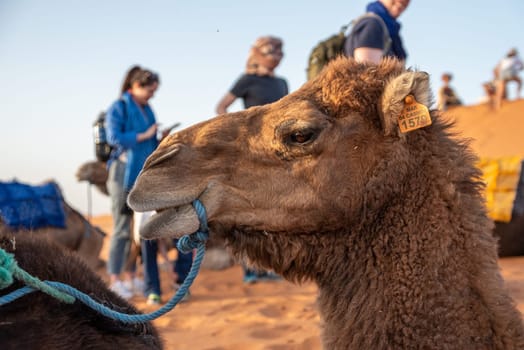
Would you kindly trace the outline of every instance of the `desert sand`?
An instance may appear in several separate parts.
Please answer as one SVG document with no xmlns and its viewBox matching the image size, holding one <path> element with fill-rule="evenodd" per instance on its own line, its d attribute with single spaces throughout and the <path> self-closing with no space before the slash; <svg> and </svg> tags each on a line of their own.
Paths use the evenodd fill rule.
<svg viewBox="0 0 524 350">
<path fill-rule="evenodd" d="M 222 271 L 201 270 L 192 287 L 190 301 L 180 304 L 171 311 L 154 321 L 164 340 L 167 349 L 216 350 L 226 350 L 263 349 L 268 350 L 301 349 L 313 350 L 321 349 L 320 336 L 321 321 L 315 303 L 317 290 L 315 284 L 296 285 L 286 281 L 268 282 L 246 285 L 242 283 L 242 270 L 237 265 Z M 456 119 L 456 130 L 461 137 L 472 138 L 472 148 L 482 156 L 524 155 L 524 138 L 522 134 L 524 123 L 524 99 L 505 103 L 501 110 L 495 113 L 486 105 L 458 107 L 446 112 L 450 119 Z M 499 263 L 506 284 L 520 311 L 524 313 L 524 257 L 500 258 Z M 171 286 L 172 276 L 168 269 L 161 272 L 163 296 L 165 302 L 175 293 Z M 111 233 L 111 217 L 106 215 L 93 218 L 93 223 Z M 142 296 L 137 296 L 131 300 L 142 312 L 150 312 L 156 310 L 157 306 L 148 306 Z M 107 259 L 107 238 L 102 253 L 102 258 Z M 107 281 L 107 276 L 101 268 L 98 273 Z"/>
<path fill-rule="evenodd" d="M 164 340 L 166 349 L 219 350 L 240 350 L 251 349 L 255 350 L 314 349 L 321 349 L 320 336 L 320 320 L 315 303 L 317 290 L 315 284 L 309 283 L 299 286 L 283 280 L 245 285 L 242 281 L 242 268 L 238 265 L 221 271 L 216 271 L 201 269 L 190 290 L 191 294 L 189 301 L 179 304 L 172 310 L 154 321 Z M 175 294 L 172 285 L 173 277 L 171 271 L 161 264 L 161 285 L 163 294 L 162 298 L 165 303 Z M 106 232 L 111 233 L 111 218 L 108 214 L 92 218 L 92 223 L 100 227 Z M 131 301 L 140 310 L 145 313 L 155 311 L 159 306 L 146 305 L 145 297 L 135 296 Z M 106 262 L 109 242 L 107 236 L 100 257 Z M 99 269 L 98 272 L 103 279 L 109 281 L 105 269 Z M 175 258 L 176 254 L 172 249 L 167 256 Z M 164 262 L 159 257 L 159 263 Z"/>
<path fill-rule="evenodd" d="M 309 283 L 299 286 L 286 281 L 268 282 L 246 285 L 242 283 L 242 269 L 237 265 L 222 271 L 201 270 L 191 288 L 191 297 L 188 302 L 181 303 L 172 310 L 154 321 L 164 340 L 166 349 L 219 350 L 322 350 L 320 340 L 320 320 L 316 307 L 316 285 Z M 524 313 L 524 257 L 513 257 L 498 260 L 508 289 L 515 300 L 520 311 Z M 161 279 L 164 302 L 174 295 L 171 285 L 172 277 L 168 270 L 162 270 Z M 145 313 L 154 311 L 159 307 L 146 305 L 144 297 L 136 296 L 131 301 L 140 310 Z M 109 233 L 111 228 L 111 216 L 100 216 L 93 218 L 93 223 L 102 227 Z M 101 257 L 106 259 L 108 243 L 107 238 Z M 107 281 L 106 273 L 102 268 L 98 273 Z"/>
</svg>

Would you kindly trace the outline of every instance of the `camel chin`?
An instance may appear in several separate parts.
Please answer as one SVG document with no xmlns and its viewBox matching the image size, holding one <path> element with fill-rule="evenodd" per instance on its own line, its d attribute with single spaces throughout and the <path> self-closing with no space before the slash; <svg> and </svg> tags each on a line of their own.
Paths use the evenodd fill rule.
<svg viewBox="0 0 524 350">
<path fill-rule="evenodd" d="M 163 210 L 151 216 L 141 229 L 140 232 L 141 237 L 145 239 L 154 239 L 163 237 L 168 238 L 178 238 L 186 234 L 190 234 L 196 232 L 198 229 L 200 224 L 194 208 L 189 204 L 178 207 L 176 207 Z"/>
</svg>

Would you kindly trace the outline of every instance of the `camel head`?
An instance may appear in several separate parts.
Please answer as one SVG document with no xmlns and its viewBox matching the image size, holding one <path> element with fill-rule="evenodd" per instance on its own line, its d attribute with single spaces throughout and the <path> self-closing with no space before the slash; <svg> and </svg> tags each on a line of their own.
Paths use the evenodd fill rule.
<svg viewBox="0 0 524 350">
<path fill-rule="evenodd" d="M 259 246 L 265 241 L 277 241 L 283 236 L 288 245 L 286 255 L 304 250 L 304 244 L 316 244 L 320 235 L 344 231 L 361 221 L 367 210 L 380 206 L 394 194 L 393 187 L 407 171 L 410 137 L 417 137 L 400 132 L 398 119 L 404 107 L 406 96 L 411 95 L 420 103 L 428 106 L 432 103 L 427 73 L 407 70 L 396 60 L 386 60 L 378 66 L 358 63 L 346 58 L 340 58 L 331 63 L 317 78 L 307 83 L 295 92 L 272 104 L 251 108 L 240 112 L 221 115 L 169 136 L 147 160 L 128 199 L 129 205 L 136 211 L 157 211 L 140 233 L 146 239 L 179 236 L 196 231 L 200 224 L 191 203 L 198 198 L 206 208 L 211 235 L 221 235 L 232 245 L 239 244 L 238 252 L 282 274 L 290 264 L 277 255 L 272 261 Z M 373 197 L 378 187 L 381 198 Z M 422 133 L 423 128 L 409 133 Z"/>
</svg>

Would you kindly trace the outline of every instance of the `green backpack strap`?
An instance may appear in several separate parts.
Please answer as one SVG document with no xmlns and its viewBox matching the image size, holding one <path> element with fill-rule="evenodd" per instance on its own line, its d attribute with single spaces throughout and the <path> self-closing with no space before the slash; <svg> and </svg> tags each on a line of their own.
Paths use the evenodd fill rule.
<svg viewBox="0 0 524 350">
<path fill-rule="evenodd" d="M 306 69 L 307 79 L 309 80 L 317 76 L 320 72 L 330 61 L 339 56 L 344 54 L 344 47 L 347 36 L 346 35 L 348 28 L 351 27 L 351 31 L 348 35 L 349 37 L 357 24 L 363 19 L 373 17 L 379 19 L 384 31 L 384 49 L 383 54 L 386 54 L 389 50 L 391 46 L 391 39 L 387 28 L 383 20 L 376 14 L 369 12 L 353 20 L 348 24 L 341 27 L 339 33 L 333 35 L 328 38 L 317 43 L 317 44 L 311 51 L 308 61 L 308 65 Z"/>
</svg>

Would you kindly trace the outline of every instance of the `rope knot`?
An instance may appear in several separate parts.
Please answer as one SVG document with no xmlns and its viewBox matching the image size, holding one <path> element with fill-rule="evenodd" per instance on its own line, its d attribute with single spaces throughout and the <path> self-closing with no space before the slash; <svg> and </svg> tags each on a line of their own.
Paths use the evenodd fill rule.
<svg viewBox="0 0 524 350">
<path fill-rule="evenodd" d="M 196 200 L 193 204 L 199 218 L 200 224 L 200 229 L 191 235 L 182 237 L 178 242 L 179 246 L 186 250 L 197 249 L 191 268 L 188 275 L 181 286 L 169 302 L 159 309 L 152 313 L 146 314 L 129 315 L 115 311 L 95 301 L 88 295 L 77 290 L 73 287 L 59 282 L 49 281 L 41 281 L 37 278 L 32 276 L 17 266 L 13 256 L 0 249 L 0 274 L 5 273 L 6 279 L 10 279 L 12 284 L 13 277 L 24 282 L 28 285 L 0 298 L 0 306 L 8 303 L 36 290 L 40 290 L 58 299 L 67 303 L 74 303 L 76 298 L 94 310 L 107 317 L 126 323 L 141 323 L 154 320 L 165 313 L 169 311 L 180 302 L 187 292 L 197 275 L 205 253 L 205 242 L 208 238 L 208 234 L 207 221 L 205 209 L 200 201 Z M 7 268 L 2 268 L 3 264 Z M 2 285 L 0 280 L 0 290 Z M 13 270 L 11 275 L 10 270 Z"/>
<path fill-rule="evenodd" d="M 14 280 L 13 279 L 13 272 L 17 265 L 13 254 L 7 253 L 3 248 L 0 252 L 0 290 L 6 288 L 12 284 Z"/>
<path fill-rule="evenodd" d="M 188 253 L 197 248 L 202 244 L 208 239 L 208 234 L 198 231 L 190 235 L 185 235 L 179 239 L 177 243 L 177 247 L 180 251 L 184 253 Z"/>
<path fill-rule="evenodd" d="M 209 236 L 208 234 L 207 217 L 205 208 L 201 202 L 197 199 L 192 203 L 198 217 L 200 224 L 199 230 L 191 235 L 185 235 L 178 240 L 177 247 L 181 252 L 186 253 L 190 252 L 206 242 Z"/>
</svg>

